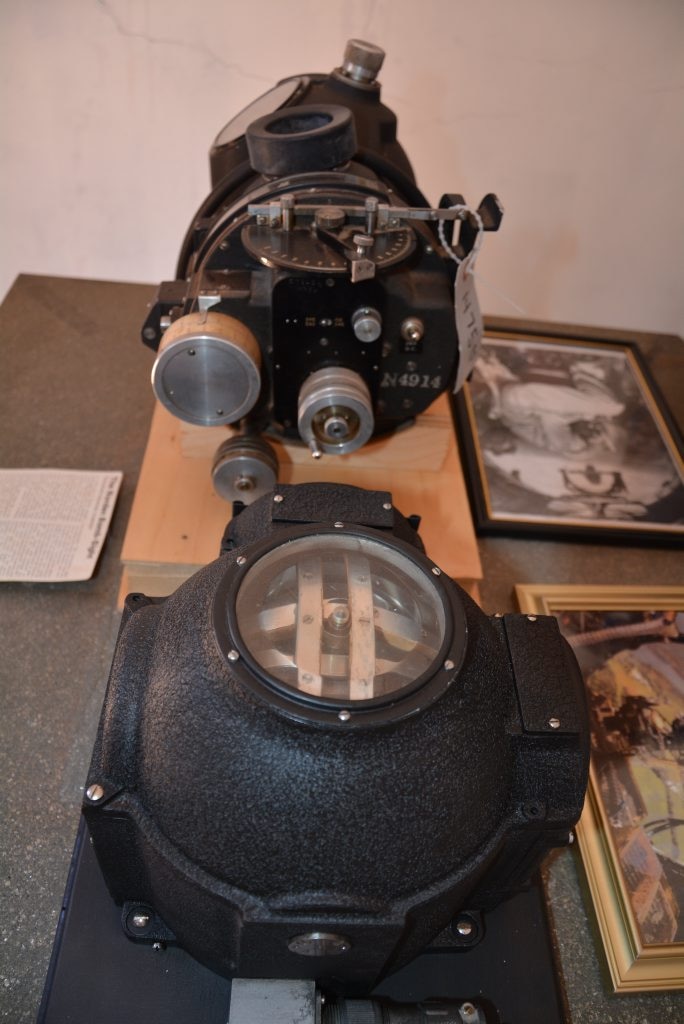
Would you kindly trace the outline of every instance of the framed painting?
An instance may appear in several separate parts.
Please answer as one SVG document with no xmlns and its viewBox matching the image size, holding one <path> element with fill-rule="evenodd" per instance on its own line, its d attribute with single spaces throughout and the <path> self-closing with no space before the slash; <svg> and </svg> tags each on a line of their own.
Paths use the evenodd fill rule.
<svg viewBox="0 0 684 1024">
<path fill-rule="evenodd" d="M 590 712 L 592 757 L 589 788 L 584 810 L 576 832 L 615 992 L 684 988 L 684 587 L 623 587 L 518 585 L 515 590 L 522 612 L 554 615 L 578 659 L 586 685 Z"/>
<path fill-rule="evenodd" d="M 470 379 L 454 401 L 462 460 L 477 532 L 504 533 L 670 544 L 684 540 L 684 462 L 680 435 L 634 343 L 575 339 L 489 331 Z"/>
</svg>

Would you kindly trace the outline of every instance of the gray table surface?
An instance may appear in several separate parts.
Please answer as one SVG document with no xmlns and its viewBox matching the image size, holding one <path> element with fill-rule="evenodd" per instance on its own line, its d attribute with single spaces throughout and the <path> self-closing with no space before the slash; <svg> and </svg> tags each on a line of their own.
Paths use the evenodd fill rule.
<svg viewBox="0 0 684 1024">
<path fill-rule="evenodd" d="M 149 286 L 22 275 L 0 309 L 0 466 L 122 470 L 125 478 L 99 570 L 90 582 L 58 585 L 0 584 L 0 1018 L 18 1024 L 36 1019 L 79 816 L 80 800 L 119 620 L 116 601 L 120 577 L 119 557 L 154 405 L 148 380 L 153 355 L 139 343 L 139 328 L 153 289 Z M 550 856 L 544 871 L 571 1024 L 680 1024 L 684 1018 L 684 993 L 667 993 L 613 996 L 609 989 L 580 861 L 573 849 Z M 682 558 L 670 551 L 497 538 L 480 542 L 485 578 L 481 590 L 485 611 L 514 610 L 512 586 L 521 582 L 683 583 Z M 654 372 L 673 410 L 683 419 L 684 346 L 677 340 L 652 337 L 643 342 Z"/>
</svg>

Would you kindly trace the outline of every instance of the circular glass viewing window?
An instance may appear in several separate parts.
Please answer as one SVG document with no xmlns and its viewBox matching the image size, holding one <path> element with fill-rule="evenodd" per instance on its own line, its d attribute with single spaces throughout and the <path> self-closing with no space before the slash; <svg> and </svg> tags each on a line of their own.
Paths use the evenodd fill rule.
<svg viewBox="0 0 684 1024">
<path fill-rule="evenodd" d="M 446 634 L 445 604 L 433 576 L 396 548 L 359 535 L 322 534 L 288 541 L 265 554 L 247 571 L 236 598 L 237 627 L 247 649 L 264 672 L 304 695 L 347 703 L 394 696 L 397 692 L 412 685 L 435 664 Z"/>
</svg>

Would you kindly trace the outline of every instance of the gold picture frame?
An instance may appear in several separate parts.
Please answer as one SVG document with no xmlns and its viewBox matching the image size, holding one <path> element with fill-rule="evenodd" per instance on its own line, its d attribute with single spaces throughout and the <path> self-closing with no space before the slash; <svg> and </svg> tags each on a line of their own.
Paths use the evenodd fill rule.
<svg viewBox="0 0 684 1024">
<path fill-rule="evenodd" d="M 648 689 L 673 672 L 671 694 L 680 693 L 684 705 L 681 670 L 684 636 L 678 614 L 684 614 L 684 586 L 638 586 L 516 585 L 516 595 L 521 612 L 556 615 L 563 633 L 573 643 L 590 695 L 592 734 L 592 761 L 587 799 L 576 833 L 615 992 L 684 989 L 684 867 L 672 860 L 670 845 L 664 855 L 657 835 L 664 830 L 676 849 L 684 831 L 680 802 L 684 805 L 683 720 L 680 716 L 669 722 L 661 716 L 657 700 L 648 699 Z M 679 710 L 679 698 L 660 706 L 670 719 Z M 654 816 L 654 808 L 666 805 L 670 816 L 658 821 Z M 608 705 L 614 680 L 616 696 L 612 709 Z M 623 684 L 634 672 L 635 689 Z M 659 663 L 666 676 L 659 676 L 653 665 Z M 642 737 L 639 730 L 651 729 L 653 734 Z M 667 689 L 658 691 L 664 701 Z M 633 724 L 624 730 L 631 714 Z M 675 642 L 676 650 L 664 645 Z M 620 780 L 628 784 L 620 790 Z"/>
</svg>

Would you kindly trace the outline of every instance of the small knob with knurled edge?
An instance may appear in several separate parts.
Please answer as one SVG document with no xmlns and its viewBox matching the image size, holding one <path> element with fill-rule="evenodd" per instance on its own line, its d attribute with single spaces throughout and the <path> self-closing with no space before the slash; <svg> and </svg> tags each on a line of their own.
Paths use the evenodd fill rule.
<svg viewBox="0 0 684 1024">
<path fill-rule="evenodd" d="M 324 1024 L 382 1024 L 385 1019 L 383 1012 L 382 1004 L 378 1000 L 360 999 L 345 999 L 338 1002 L 333 1002 L 324 1006 L 323 1020 Z"/>
<path fill-rule="evenodd" d="M 360 83 L 369 84 L 375 80 L 384 60 L 385 51 L 374 44 L 362 40 L 352 39 L 346 45 L 342 67 L 342 73 L 353 80 Z"/>
</svg>

